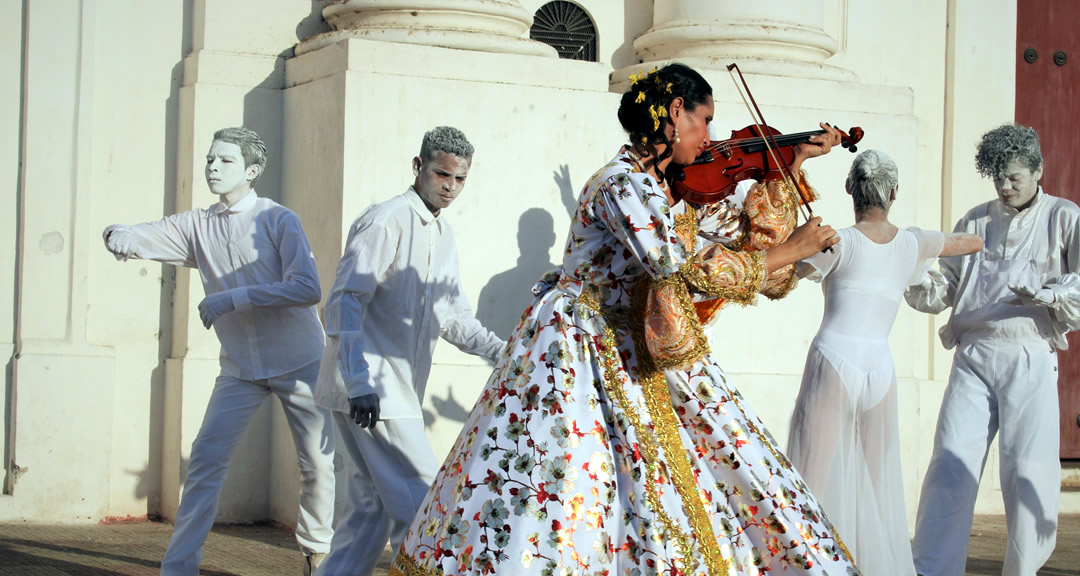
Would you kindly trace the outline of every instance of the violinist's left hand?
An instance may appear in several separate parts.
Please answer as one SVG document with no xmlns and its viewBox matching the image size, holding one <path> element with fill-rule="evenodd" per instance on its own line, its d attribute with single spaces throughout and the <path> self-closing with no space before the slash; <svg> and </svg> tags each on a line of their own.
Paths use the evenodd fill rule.
<svg viewBox="0 0 1080 576">
<path fill-rule="evenodd" d="M 798 173 L 804 160 L 829 153 L 833 146 L 840 144 L 841 140 L 841 136 L 839 131 L 826 123 L 819 123 L 819 125 L 826 133 L 817 135 L 810 137 L 809 142 L 805 143 L 801 143 L 794 146 L 795 159 L 791 166 L 793 172 Z"/>
</svg>

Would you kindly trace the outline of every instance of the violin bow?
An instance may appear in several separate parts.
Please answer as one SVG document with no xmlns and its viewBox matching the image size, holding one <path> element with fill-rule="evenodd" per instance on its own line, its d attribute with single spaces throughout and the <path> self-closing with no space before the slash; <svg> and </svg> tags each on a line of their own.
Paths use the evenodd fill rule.
<svg viewBox="0 0 1080 576">
<path fill-rule="evenodd" d="M 811 197 L 801 181 L 796 180 L 791 173 L 791 169 L 783 155 L 778 155 L 774 149 L 779 147 L 771 133 L 766 133 L 764 127 L 768 126 L 736 62 L 726 66 L 733 82 L 764 142 L 767 150 L 774 163 L 780 170 L 787 185 L 798 192 L 801 200 L 798 204 L 807 222 L 815 216 L 810 205 Z M 735 80 L 735 72 L 738 73 L 739 80 Z M 739 81 L 743 82 L 741 87 Z"/>
</svg>

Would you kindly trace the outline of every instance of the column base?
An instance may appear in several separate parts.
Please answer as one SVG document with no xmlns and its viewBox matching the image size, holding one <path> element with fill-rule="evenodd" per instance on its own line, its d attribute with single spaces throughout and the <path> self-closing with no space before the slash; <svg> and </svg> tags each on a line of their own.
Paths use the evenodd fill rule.
<svg viewBox="0 0 1080 576">
<path fill-rule="evenodd" d="M 696 56 L 644 62 L 637 65 L 623 68 L 612 72 L 610 79 L 610 88 L 612 92 L 622 93 L 630 87 L 629 76 L 643 71 L 647 72 L 672 62 L 682 63 L 700 71 L 718 71 L 726 73 L 727 64 L 736 63 L 745 75 L 759 75 L 856 83 L 859 79 L 855 72 L 834 66 L 787 59 L 754 57 L 748 58 L 718 54 L 710 57 Z"/>
</svg>

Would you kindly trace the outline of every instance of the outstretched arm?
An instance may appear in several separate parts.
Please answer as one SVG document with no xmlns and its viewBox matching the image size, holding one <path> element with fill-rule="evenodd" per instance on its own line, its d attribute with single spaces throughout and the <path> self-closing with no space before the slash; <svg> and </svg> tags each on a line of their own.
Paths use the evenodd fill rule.
<svg viewBox="0 0 1080 576">
<path fill-rule="evenodd" d="M 983 239 L 974 234 L 964 233 L 951 233 L 945 235 L 944 246 L 940 254 L 941 257 L 957 256 L 971 254 L 981 251 L 983 247 Z"/>
<path fill-rule="evenodd" d="M 935 231 L 925 231 L 914 229 L 919 240 L 919 260 L 923 263 L 918 266 L 904 295 L 909 306 L 922 312 L 936 314 L 953 305 L 962 267 L 965 261 L 961 256 L 981 251 L 983 242 L 978 235 L 960 231 L 967 229 L 968 221 L 965 217 L 957 223 L 953 233 L 945 234 Z M 925 266 L 936 257 L 940 257 L 939 262 L 940 272 Z"/>
<path fill-rule="evenodd" d="M 184 212 L 169 216 L 158 221 L 129 225 L 114 224 L 107 227 L 102 234 L 105 247 L 119 259 L 125 261 L 130 258 L 151 260 L 179 266 L 196 267 L 193 244 L 194 232 L 194 212 Z"/>
</svg>

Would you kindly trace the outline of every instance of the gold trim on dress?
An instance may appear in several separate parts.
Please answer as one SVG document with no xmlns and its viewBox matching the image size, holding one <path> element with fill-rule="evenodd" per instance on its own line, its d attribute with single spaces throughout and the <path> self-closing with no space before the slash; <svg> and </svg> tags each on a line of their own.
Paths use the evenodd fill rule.
<svg viewBox="0 0 1080 576">
<path fill-rule="evenodd" d="M 424 568 L 417 563 L 412 557 L 402 551 L 400 551 L 396 556 L 389 572 L 389 576 L 441 576 L 442 573 Z"/>
<path fill-rule="evenodd" d="M 613 328 L 605 325 L 603 329 L 602 342 L 604 349 L 597 351 L 604 369 L 603 380 L 605 388 L 610 396 L 614 398 L 628 418 L 638 437 L 639 450 L 646 467 L 646 497 L 652 510 L 663 525 L 665 530 L 675 541 L 683 556 L 684 563 L 692 562 L 694 557 L 692 548 L 679 526 L 666 512 L 661 502 L 655 482 L 659 458 L 655 438 L 647 428 L 643 427 L 639 416 L 627 397 L 622 383 L 618 378 L 620 359 Z"/>
<path fill-rule="evenodd" d="M 605 325 L 602 338 L 603 351 L 598 351 L 603 363 L 605 388 L 627 415 L 638 436 L 641 455 L 647 468 L 646 493 L 652 508 L 666 528 L 676 535 L 677 543 L 684 556 L 684 562 L 694 558 L 693 550 L 678 526 L 663 510 L 655 485 L 654 477 L 660 457 L 657 445 L 662 449 L 668 465 L 669 476 L 688 514 L 688 519 L 709 573 L 714 576 L 723 576 L 729 574 L 731 566 L 722 556 L 705 503 L 701 498 L 688 454 L 680 436 L 678 423 L 664 374 L 655 367 L 647 356 L 638 355 L 639 382 L 642 387 L 646 407 L 654 426 L 653 430 L 643 427 L 637 411 L 631 406 L 621 382 L 617 379 L 619 359 L 614 330 Z M 594 301 L 579 300 L 583 305 L 592 308 Z"/>
</svg>

